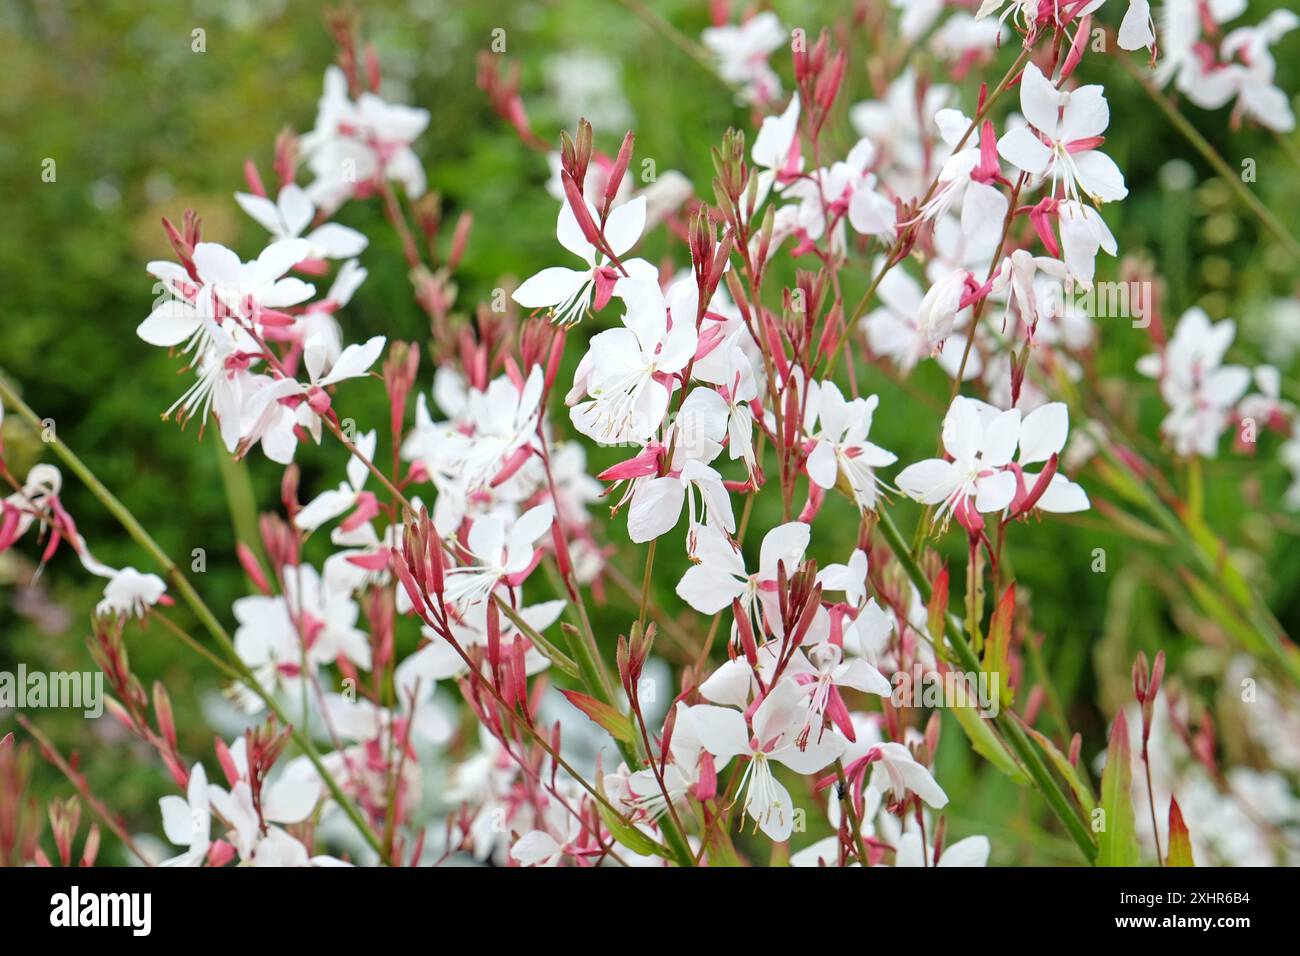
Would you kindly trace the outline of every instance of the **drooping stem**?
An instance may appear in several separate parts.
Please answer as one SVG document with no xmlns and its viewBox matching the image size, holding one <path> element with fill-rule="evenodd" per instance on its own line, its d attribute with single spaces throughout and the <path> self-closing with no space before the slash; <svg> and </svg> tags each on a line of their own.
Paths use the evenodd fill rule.
<svg viewBox="0 0 1300 956">
<path fill-rule="evenodd" d="M 98 478 L 88 466 L 57 436 L 51 436 L 48 442 L 58 456 L 142 549 L 146 551 L 161 569 L 168 582 L 217 642 L 243 681 L 259 697 L 282 724 L 289 728 L 294 741 L 304 752 L 338 804 L 375 852 L 382 852 L 382 846 L 377 835 L 325 766 L 313 743 L 287 716 L 280 704 L 266 691 L 238 654 L 228 633 L 185 576 L 128 509 Z M 0 369 L 0 400 L 15 411 L 36 430 L 41 430 L 41 419 L 6 382 L 4 374 Z"/>
</svg>

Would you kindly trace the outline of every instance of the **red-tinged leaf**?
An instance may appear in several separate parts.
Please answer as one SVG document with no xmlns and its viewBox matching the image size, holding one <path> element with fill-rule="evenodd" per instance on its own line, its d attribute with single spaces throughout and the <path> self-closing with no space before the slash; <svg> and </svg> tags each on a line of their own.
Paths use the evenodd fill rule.
<svg viewBox="0 0 1300 956">
<path fill-rule="evenodd" d="M 1015 612 L 1015 585 L 1011 584 L 1004 591 L 992 615 L 985 649 L 982 669 L 998 682 L 991 685 L 997 688 L 1000 699 L 1005 703 L 1011 700 L 1009 681 L 1011 673 L 1009 662 L 1012 624 Z"/>
<path fill-rule="evenodd" d="M 928 627 L 931 637 L 939 642 L 944 633 L 946 616 L 949 598 L 949 573 L 946 564 L 940 571 L 933 582 L 931 597 L 927 608 L 928 616 Z"/>
<path fill-rule="evenodd" d="M 1166 865 L 1170 867 L 1195 867 L 1189 834 L 1176 799 L 1171 797 L 1168 821 L 1168 848 Z"/>
<path fill-rule="evenodd" d="M 563 695 L 590 719 L 611 734 L 615 739 L 631 745 L 635 744 L 636 737 L 631 718 L 607 704 L 580 692 L 571 690 L 562 690 Z"/>
<path fill-rule="evenodd" d="M 1135 817 L 1131 797 L 1132 771 L 1129 732 L 1123 711 L 1117 714 L 1112 726 L 1105 767 L 1102 775 L 1100 819 L 1094 816 L 1094 827 L 1098 832 L 1099 853 L 1097 863 L 1101 866 L 1123 867 L 1140 865 L 1140 855 L 1136 837 Z"/>
</svg>

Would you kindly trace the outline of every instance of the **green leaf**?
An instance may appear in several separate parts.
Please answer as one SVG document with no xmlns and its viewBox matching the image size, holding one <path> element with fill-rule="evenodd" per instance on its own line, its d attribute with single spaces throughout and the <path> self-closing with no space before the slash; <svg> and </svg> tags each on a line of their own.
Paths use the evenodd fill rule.
<svg viewBox="0 0 1300 956">
<path fill-rule="evenodd" d="M 1066 781 L 1081 809 L 1086 810 L 1096 805 L 1096 799 L 1087 781 L 1048 737 L 1033 728 L 1025 726 L 1025 730 L 1039 745 L 1045 752 L 1052 764 Z"/>
<path fill-rule="evenodd" d="M 1099 852 L 1097 862 L 1098 866 L 1123 867 L 1140 865 L 1140 855 L 1136 835 L 1135 818 L 1131 797 L 1132 772 L 1129 736 L 1125 715 L 1122 711 L 1117 714 L 1112 727 L 1101 787 L 1101 808 L 1104 814 L 1103 826 L 1098 836 Z"/>
<path fill-rule="evenodd" d="M 974 750 L 1019 785 L 1028 785 L 1030 781 L 1027 774 L 993 729 L 990 722 L 981 717 L 977 708 L 968 706 L 955 706 L 950 709 L 970 741 Z M 961 687 L 961 682 L 957 681 L 954 686 Z"/>
<path fill-rule="evenodd" d="M 1166 860 L 1166 865 L 1170 867 L 1195 867 L 1189 833 L 1176 800 L 1171 797 L 1168 824 L 1168 833 L 1169 843 Z"/>
<path fill-rule="evenodd" d="M 672 859 L 668 850 L 655 842 L 639 830 L 627 824 L 602 803 L 597 803 L 597 808 L 605 826 L 617 842 L 631 851 L 644 856 L 658 856 Z"/>
<path fill-rule="evenodd" d="M 617 740 L 630 745 L 635 745 L 636 739 L 635 729 L 630 717 L 620 712 L 610 705 L 577 691 L 571 690 L 561 690 L 564 696 L 594 722 L 603 728 Z"/>
<path fill-rule="evenodd" d="M 1009 661 L 1012 625 L 1015 611 L 1015 583 L 1006 588 L 998 602 L 991 617 L 982 663 L 982 670 L 991 676 L 991 685 L 998 688 L 1000 700 L 1003 705 L 1010 705 L 1012 698 Z"/>
</svg>

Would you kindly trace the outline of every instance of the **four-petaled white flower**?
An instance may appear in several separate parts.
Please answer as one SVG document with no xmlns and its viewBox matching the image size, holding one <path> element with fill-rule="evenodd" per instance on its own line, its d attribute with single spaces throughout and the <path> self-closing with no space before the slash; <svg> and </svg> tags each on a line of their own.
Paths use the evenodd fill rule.
<svg viewBox="0 0 1300 956">
<path fill-rule="evenodd" d="M 656 283 L 637 282 L 629 291 L 622 328 L 609 329 L 594 336 L 576 375 L 585 385 L 586 401 L 579 401 L 571 410 L 571 418 L 578 431 L 603 445 L 647 441 L 663 421 L 674 385 L 674 376 L 685 368 L 694 356 L 699 342 L 693 316 L 674 316 L 670 327 L 666 302 Z"/>
<path fill-rule="evenodd" d="M 448 601 L 468 606 L 485 600 L 500 582 L 512 583 L 511 579 L 530 570 L 535 559 L 534 542 L 549 530 L 554 517 L 554 508 L 549 502 L 535 507 L 524 513 L 508 527 L 503 519 L 494 515 L 486 515 L 473 520 L 467 539 L 467 550 L 474 563 L 449 569 L 446 575 L 446 597 Z"/>
<path fill-rule="evenodd" d="M 705 704 L 688 708 L 693 726 L 703 746 L 713 757 L 719 771 L 734 757 L 747 756 L 750 760 L 739 785 L 744 797 L 743 808 L 770 839 L 779 842 L 789 839 L 794 827 L 794 804 L 789 792 L 774 774 L 773 763 L 781 764 L 800 774 L 815 773 L 837 759 L 844 751 L 845 743 L 833 729 L 817 738 L 799 741 L 806 704 L 804 691 L 792 680 L 780 680 L 755 709 L 749 727 L 742 712 L 727 707 Z"/>
<path fill-rule="evenodd" d="M 1030 126 L 1009 130 L 998 142 L 998 152 L 1006 160 L 1032 176 L 1051 176 L 1053 196 L 1059 182 L 1064 191 L 1064 198 L 1078 199 L 1081 191 L 1095 202 L 1122 200 L 1128 193 L 1122 174 L 1114 162 L 1097 148 L 1104 140 L 1103 134 L 1109 123 L 1109 110 L 1101 85 L 1083 86 L 1068 92 L 1060 90 L 1032 63 L 1026 66 L 1021 79 L 1021 109 Z"/>
<path fill-rule="evenodd" d="M 943 423 L 942 441 L 951 459 L 930 459 L 908 466 L 896 477 L 898 487 L 912 498 L 928 505 L 936 505 L 935 522 L 946 522 L 954 516 L 966 528 L 973 531 L 983 526 L 979 514 L 1000 511 L 1011 503 L 1016 491 L 1015 476 L 1004 469 L 1016 450 L 1020 427 L 1020 412 L 1016 408 L 1003 412 L 976 400 L 958 396 L 951 405 Z"/>
<path fill-rule="evenodd" d="M 836 385 L 828 379 L 813 393 L 811 389 L 808 400 L 809 415 L 815 411 L 820 428 L 811 438 L 812 446 L 806 465 L 810 479 L 824 490 L 834 487 L 839 476 L 843 476 L 860 510 L 874 510 L 881 484 L 874 470 L 897 462 L 897 456 L 866 440 L 879 399 L 875 395 L 846 402 Z"/>
<path fill-rule="evenodd" d="M 557 223 L 557 237 L 561 245 L 586 263 L 586 269 L 575 269 L 559 266 L 542 269 L 517 288 L 512 296 L 515 302 L 527 309 L 547 308 L 558 323 L 569 324 L 577 323 L 589 309 L 602 310 L 612 296 L 624 294 L 620 287 L 630 278 L 655 283 L 658 274 L 653 265 L 640 258 L 626 259 L 622 258 L 640 239 L 646 221 L 646 199 L 640 196 L 612 209 L 604 225 L 603 236 L 617 262 L 610 260 L 587 239 L 569 203 L 565 202 L 560 210 Z M 594 223 L 599 221 L 599 215 L 589 201 L 586 208 Z"/>
</svg>

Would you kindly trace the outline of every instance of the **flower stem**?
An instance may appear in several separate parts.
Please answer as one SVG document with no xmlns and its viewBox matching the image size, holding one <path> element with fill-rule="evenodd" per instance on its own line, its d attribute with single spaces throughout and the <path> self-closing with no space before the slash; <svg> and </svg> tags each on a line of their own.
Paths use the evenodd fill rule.
<svg viewBox="0 0 1300 956">
<path fill-rule="evenodd" d="M 1250 191 L 1241 179 L 1239 171 L 1234 170 L 1212 145 L 1180 111 L 1177 107 L 1128 57 L 1119 56 L 1120 62 L 1153 102 L 1157 105 L 1179 132 L 1215 170 L 1242 202 L 1283 245 L 1294 260 L 1300 261 L 1300 241 L 1282 225 L 1263 202 Z"/>
<path fill-rule="evenodd" d="M 69 447 L 53 435 L 48 442 L 58 456 L 129 534 L 158 564 L 171 585 L 217 642 L 247 685 L 261 698 L 268 708 L 290 731 L 293 739 L 303 751 L 326 785 L 332 796 L 375 852 L 383 852 L 379 838 L 327 769 L 312 742 L 287 716 L 278 702 L 263 688 L 236 652 L 230 636 L 188 580 L 126 506 L 122 504 Z M 33 428 L 40 432 L 42 420 L 6 382 L 4 374 L 0 369 L 0 400 L 13 409 Z"/>
<path fill-rule="evenodd" d="M 1013 717 L 1000 710 L 993 720 L 1045 799 L 1089 864 L 1094 864 L 1098 851 L 1083 821 L 1047 767 L 1041 755 Z M 880 511 L 878 524 L 888 545 L 925 601 L 929 600 L 931 585 L 888 512 Z M 962 666 L 973 673 L 981 670 L 980 661 L 963 636 L 961 624 L 949 613 L 945 620 L 945 633 Z"/>
</svg>

